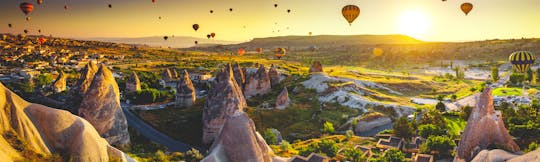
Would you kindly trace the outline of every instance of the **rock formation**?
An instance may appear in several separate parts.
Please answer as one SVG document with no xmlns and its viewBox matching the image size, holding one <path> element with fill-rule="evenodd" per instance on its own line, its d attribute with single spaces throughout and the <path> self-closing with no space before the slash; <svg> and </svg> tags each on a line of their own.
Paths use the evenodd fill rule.
<svg viewBox="0 0 540 162">
<path fill-rule="evenodd" d="M 258 95 L 263 95 L 269 93 L 271 90 L 271 85 L 269 76 L 264 66 L 265 65 L 260 65 L 260 66 L 256 73 L 252 74 L 253 75 L 248 75 L 244 88 L 244 94 L 246 98 L 249 98 Z"/>
<path fill-rule="evenodd" d="M 290 106 L 291 102 L 291 100 L 288 95 L 288 91 L 286 87 L 284 87 L 284 88 L 277 98 L 275 103 L 276 109 L 282 110 Z"/>
<path fill-rule="evenodd" d="M 218 136 L 220 131 L 224 124 L 227 117 L 231 115 L 236 111 L 243 111 L 247 104 L 243 96 L 240 88 L 237 84 L 233 76 L 231 65 L 227 65 L 229 66 L 221 70 L 221 72 L 217 74 L 215 82 L 208 94 L 207 98 L 207 102 L 204 107 L 203 112 L 203 142 L 207 144 L 211 143 Z"/>
<path fill-rule="evenodd" d="M 309 70 L 309 73 L 322 72 L 323 72 L 323 68 L 321 63 L 318 61 L 314 61 L 312 65 Z"/>
<path fill-rule="evenodd" d="M 503 150 L 499 149 L 495 149 L 493 150 L 483 150 L 475 156 L 472 162 L 504 162 L 502 161 L 511 162 L 536 162 L 540 161 L 540 149 L 538 149 L 522 155 L 513 154 Z"/>
<path fill-rule="evenodd" d="M 280 83 L 281 79 L 279 72 L 278 72 L 276 67 L 273 65 L 271 65 L 271 67 L 268 72 L 268 74 L 270 78 L 271 86 L 274 87 Z"/>
<path fill-rule="evenodd" d="M 170 69 L 167 68 L 162 74 L 162 80 L 167 82 L 170 81 L 174 80 L 172 73 L 170 70 Z"/>
<path fill-rule="evenodd" d="M 170 68 L 172 69 L 168 69 L 171 73 L 171 77 L 174 79 L 176 79 L 180 77 L 176 69 L 177 68 Z"/>
<path fill-rule="evenodd" d="M 509 151 L 515 152 L 519 151 L 519 147 L 513 140 L 507 129 L 506 129 L 500 114 L 495 112 L 493 104 L 493 99 L 490 88 L 486 88 L 482 94 L 479 97 L 477 104 L 473 109 L 467 122 L 467 125 L 462 135 L 459 143 L 454 161 L 468 161 L 472 160 L 476 153 L 484 149 L 487 149 L 489 145 L 494 144 L 505 147 Z"/>
<path fill-rule="evenodd" d="M 66 89 L 66 80 L 67 76 L 65 75 L 63 71 L 60 70 L 59 73 L 60 73 L 56 80 L 53 82 L 52 87 L 52 88 L 55 93 L 59 93 L 65 91 Z"/>
<path fill-rule="evenodd" d="M 76 83 L 74 87 L 74 89 L 78 94 L 83 95 L 86 93 L 92 82 L 95 75 L 98 70 L 98 68 L 96 64 L 91 61 L 81 70 L 80 74 L 81 73 L 80 77 Z"/>
<path fill-rule="evenodd" d="M 246 77 L 245 76 L 246 74 L 242 69 L 238 63 L 235 63 L 232 68 L 233 74 L 236 81 L 239 87 L 242 89 L 244 88 L 245 81 Z"/>
<path fill-rule="evenodd" d="M 188 107 L 192 106 L 195 102 L 196 98 L 196 92 L 192 82 L 188 73 L 185 69 L 184 71 L 184 75 L 180 80 L 178 83 L 176 90 L 176 99 L 175 104 L 176 102 L 176 107 Z"/>
<path fill-rule="evenodd" d="M 114 159 L 122 161 L 126 161 L 131 159 L 120 151 L 109 145 L 105 139 L 101 138 L 94 128 L 85 120 L 66 111 L 52 108 L 37 104 L 28 103 L 5 87 L 0 82 L 0 124 L 0 133 L 4 136 L 0 136 L 0 160 L 5 161 L 45 161 L 45 159 L 27 159 L 30 158 L 49 157 L 52 153 L 61 155 L 65 161 L 79 161 L 83 162 L 102 161 L 108 161 Z M 21 146 L 15 143 L 11 143 L 16 139 L 25 144 Z M 34 157 L 26 157 L 34 153 L 38 155 Z M 24 153 L 21 149 L 25 150 Z"/>
<path fill-rule="evenodd" d="M 78 114 L 92 124 L 96 128 L 97 132 L 111 144 L 126 144 L 130 142 L 127 127 L 127 122 L 120 104 L 120 95 L 118 86 L 110 70 L 105 65 L 101 65 L 88 91 L 84 96 L 80 106 Z"/>
<path fill-rule="evenodd" d="M 133 92 L 140 91 L 141 89 L 141 84 L 138 76 L 136 72 L 133 71 L 129 78 L 126 81 L 126 91 L 129 92 Z"/>
</svg>

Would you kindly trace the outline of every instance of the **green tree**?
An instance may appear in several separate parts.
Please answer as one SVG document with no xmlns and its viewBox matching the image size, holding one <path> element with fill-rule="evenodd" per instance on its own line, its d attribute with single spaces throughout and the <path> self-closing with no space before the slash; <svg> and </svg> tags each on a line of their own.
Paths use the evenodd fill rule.
<svg viewBox="0 0 540 162">
<path fill-rule="evenodd" d="M 537 68 L 536 75 L 536 82 L 539 83 L 540 83 L 540 68 Z"/>
<path fill-rule="evenodd" d="M 280 145 L 280 147 L 282 151 L 287 151 L 288 153 L 288 151 L 293 149 L 292 145 L 287 141 L 285 140 L 283 140 Z"/>
<path fill-rule="evenodd" d="M 354 132 L 351 130 L 347 130 L 345 134 L 347 140 L 348 140 L 354 136 Z"/>
<path fill-rule="evenodd" d="M 446 125 L 446 123 L 442 114 L 443 113 L 439 111 L 434 109 L 428 109 L 428 111 L 423 114 L 421 119 L 420 120 L 419 124 L 423 125 L 424 124 L 433 124 L 439 127 L 444 128 Z"/>
<path fill-rule="evenodd" d="M 499 80 L 500 79 L 498 66 L 493 66 L 491 69 L 491 79 L 495 82 Z"/>
<path fill-rule="evenodd" d="M 525 75 L 520 73 L 514 72 L 510 75 L 510 76 L 509 80 L 511 84 L 516 85 L 520 85 L 525 79 Z"/>
<path fill-rule="evenodd" d="M 354 162 L 363 162 L 367 160 L 363 155 L 363 152 L 361 150 L 352 148 L 348 148 L 343 151 L 343 156 L 345 156 L 345 160 L 347 161 Z"/>
<path fill-rule="evenodd" d="M 335 130 L 333 124 L 330 122 L 326 121 L 323 125 L 323 133 L 327 134 L 331 134 L 335 132 Z"/>
<path fill-rule="evenodd" d="M 407 139 L 411 139 L 409 138 L 412 137 L 413 131 L 410 124 L 409 125 L 408 121 L 406 117 L 400 117 L 393 126 L 393 131 L 395 136 Z"/>
<path fill-rule="evenodd" d="M 438 136 L 446 134 L 446 133 L 443 128 L 437 126 L 432 124 L 426 124 L 424 125 L 420 125 L 418 129 L 419 133 L 420 136 L 426 139 L 431 136 Z"/>
<path fill-rule="evenodd" d="M 381 160 L 387 162 L 401 162 L 405 161 L 406 158 L 404 153 L 397 149 L 390 149 L 386 151 L 385 150 L 384 156 L 381 157 Z"/>
<path fill-rule="evenodd" d="M 44 74 L 40 74 L 36 79 L 37 82 L 39 86 L 45 86 L 51 84 L 53 82 L 53 78 L 51 74 L 46 73 Z"/>
<path fill-rule="evenodd" d="M 454 102 L 457 98 L 457 95 L 456 94 L 453 94 L 452 93 L 451 98 Z"/>
<path fill-rule="evenodd" d="M 460 111 L 460 116 L 463 120 L 467 121 L 472 111 L 473 107 L 469 106 L 470 105 L 465 105 L 467 106 L 463 106 L 462 109 L 461 107 L 462 111 Z"/>
<path fill-rule="evenodd" d="M 443 112 L 447 111 L 446 110 L 446 107 L 444 103 L 439 101 L 436 105 L 435 107 L 438 111 Z"/>
<path fill-rule="evenodd" d="M 186 152 L 185 154 L 185 158 L 186 162 L 197 162 L 201 161 L 204 157 L 197 149 L 192 148 L 192 149 Z"/>
<path fill-rule="evenodd" d="M 532 82 L 533 78 L 534 80 L 534 75 L 532 70 L 530 67 L 526 72 L 525 76 L 525 80 L 530 81 L 528 82 Z"/>
<path fill-rule="evenodd" d="M 332 158 L 336 156 L 339 149 L 338 145 L 337 144 L 334 140 L 330 140 L 324 139 L 319 144 L 319 151 L 323 153 Z"/>
<path fill-rule="evenodd" d="M 451 156 L 451 152 L 456 145 L 448 136 L 431 136 L 429 137 L 428 137 L 425 143 L 421 145 L 420 151 L 423 153 L 434 153 L 438 154 L 440 158 L 444 158 L 449 157 Z"/>
<path fill-rule="evenodd" d="M 277 136 L 274 131 L 270 128 L 267 128 L 264 134 L 264 138 L 267 143 L 271 145 L 276 145 L 278 142 Z"/>
<path fill-rule="evenodd" d="M 538 144 L 535 142 L 533 142 L 529 144 L 527 150 L 526 148 L 525 152 L 529 152 L 534 151 L 539 148 Z"/>
</svg>

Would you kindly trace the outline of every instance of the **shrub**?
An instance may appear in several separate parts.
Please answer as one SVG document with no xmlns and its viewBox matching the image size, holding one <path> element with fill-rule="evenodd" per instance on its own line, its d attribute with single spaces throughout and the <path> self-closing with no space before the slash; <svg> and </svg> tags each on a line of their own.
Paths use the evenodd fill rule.
<svg viewBox="0 0 540 162">
<path fill-rule="evenodd" d="M 323 133 L 330 134 L 331 134 L 335 132 L 335 130 L 332 123 L 327 121 L 323 124 Z"/>
</svg>

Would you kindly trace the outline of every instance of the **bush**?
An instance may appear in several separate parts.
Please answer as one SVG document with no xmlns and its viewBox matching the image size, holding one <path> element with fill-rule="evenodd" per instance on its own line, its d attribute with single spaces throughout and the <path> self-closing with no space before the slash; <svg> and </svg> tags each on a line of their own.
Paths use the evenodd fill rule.
<svg viewBox="0 0 540 162">
<path fill-rule="evenodd" d="M 345 134 L 347 140 L 348 140 L 354 136 L 354 132 L 351 130 L 347 130 Z"/>
<path fill-rule="evenodd" d="M 452 150 L 456 145 L 452 139 L 451 139 L 447 136 L 432 136 L 428 137 L 425 143 L 421 145 L 421 147 L 420 151 L 423 153 L 431 153 L 432 151 L 437 152 L 440 158 L 444 158 L 449 157 L 451 156 L 451 152 Z"/>
<path fill-rule="evenodd" d="M 345 158 L 343 158 L 347 161 L 354 162 L 363 162 L 367 160 L 363 155 L 363 152 L 361 150 L 352 148 L 348 148 L 343 151 L 343 156 L 345 156 Z"/>
<path fill-rule="evenodd" d="M 461 108 L 463 110 L 461 111 L 460 112 L 460 116 L 463 120 L 467 121 L 472 111 L 473 107 L 472 107 L 468 105 L 465 106 Z"/>
<path fill-rule="evenodd" d="M 175 96 L 173 92 L 165 91 L 160 91 L 156 89 L 150 88 L 146 89 L 143 89 L 134 93 L 127 94 L 127 99 L 131 99 L 134 104 L 148 104 L 158 102 L 162 102 L 168 100 L 173 99 Z"/>
<path fill-rule="evenodd" d="M 445 132 L 442 128 L 432 124 L 427 124 L 423 125 L 420 125 L 418 129 L 419 131 L 419 135 L 424 138 L 426 139 L 431 136 L 438 136 L 446 134 L 445 133 Z"/>
<path fill-rule="evenodd" d="M 412 137 L 413 131 L 410 124 L 408 122 L 407 117 L 400 117 L 396 122 L 393 127 L 393 131 L 395 136 L 403 138 L 408 139 L 411 137 Z"/>
<path fill-rule="evenodd" d="M 405 154 L 400 151 L 401 150 L 395 149 L 389 149 L 383 154 L 385 155 L 379 158 L 379 159 L 386 162 L 401 162 L 405 161 Z"/>
<path fill-rule="evenodd" d="M 185 155 L 185 161 L 188 162 L 197 162 L 201 161 L 204 157 L 197 149 L 192 148 L 192 149 L 186 152 Z"/>
<path fill-rule="evenodd" d="M 267 128 L 265 132 L 264 133 L 264 138 L 267 143 L 271 145 L 275 145 L 279 143 L 278 142 L 277 136 L 272 130 L 272 128 Z"/>
<path fill-rule="evenodd" d="M 159 150 L 157 151 L 156 151 L 155 155 L 154 160 L 162 162 L 167 162 L 170 160 L 168 160 L 166 155 L 165 155 L 163 151 Z"/>
<path fill-rule="evenodd" d="M 438 111 L 443 112 L 447 111 L 446 110 L 446 107 L 444 103 L 440 102 L 438 102 L 435 107 Z"/>
<path fill-rule="evenodd" d="M 332 123 L 327 121 L 323 124 L 323 133 L 330 134 L 331 134 L 335 132 L 335 130 Z"/>
</svg>

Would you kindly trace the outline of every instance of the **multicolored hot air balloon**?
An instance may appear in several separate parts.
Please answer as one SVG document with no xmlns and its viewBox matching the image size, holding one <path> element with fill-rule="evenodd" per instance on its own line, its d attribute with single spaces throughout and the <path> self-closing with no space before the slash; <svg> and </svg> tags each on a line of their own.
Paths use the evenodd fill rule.
<svg viewBox="0 0 540 162">
<path fill-rule="evenodd" d="M 210 34 L 213 39 L 216 35 L 215 33 L 214 33 L 212 33 Z"/>
<path fill-rule="evenodd" d="M 38 39 L 39 44 L 44 44 L 46 41 L 47 40 L 43 37 L 42 37 Z"/>
<path fill-rule="evenodd" d="M 199 25 L 197 24 L 193 24 L 192 27 L 196 32 L 199 28 Z"/>
<path fill-rule="evenodd" d="M 352 25 L 352 24 L 357 17 L 359 16 L 360 12 L 360 8 L 358 6 L 354 5 L 348 5 L 344 7 L 343 6 L 342 13 L 343 17 L 347 20 L 350 25 Z"/>
<path fill-rule="evenodd" d="M 274 51 L 274 55 L 279 59 L 280 59 L 284 56 L 286 55 L 286 49 L 284 48 L 276 48 Z"/>
<path fill-rule="evenodd" d="M 109 4 L 108 7 L 111 8 L 112 8 L 112 4 Z"/>
<path fill-rule="evenodd" d="M 461 9 L 467 16 L 469 12 L 473 9 L 473 5 L 470 3 L 464 3 L 462 4 L 461 5 Z"/>
<path fill-rule="evenodd" d="M 263 49 L 261 48 L 256 48 L 256 52 L 260 54 L 261 53 L 263 52 Z"/>
<path fill-rule="evenodd" d="M 535 61 L 535 57 L 531 52 L 527 51 L 518 51 L 513 53 L 509 56 L 509 60 L 511 64 L 512 64 L 514 69 L 521 73 L 522 73 L 526 72 Z"/>
<path fill-rule="evenodd" d="M 243 56 L 245 54 L 245 50 L 243 48 L 239 48 L 237 52 L 239 56 Z"/>
<path fill-rule="evenodd" d="M 33 10 L 34 9 L 34 5 L 30 3 L 26 2 L 22 3 L 21 2 L 20 7 L 21 11 L 26 15 L 30 14 Z"/>
<path fill-rule="evenodd" d="M 29 31 L 26 29 L 25 28 L 23 32 L 26 34 L 28 34 Z"/>
<path fill-rule="evenodd" d="M 68 5 L 65 5 L 64 8 L 66 10 L 70 9 L 69 8 Z"/>
<path fill-rule="evenodd" d="M 37 0 L 37 4 L 40 5 L 43 3 L 43 0 Z"/>
</svg>

